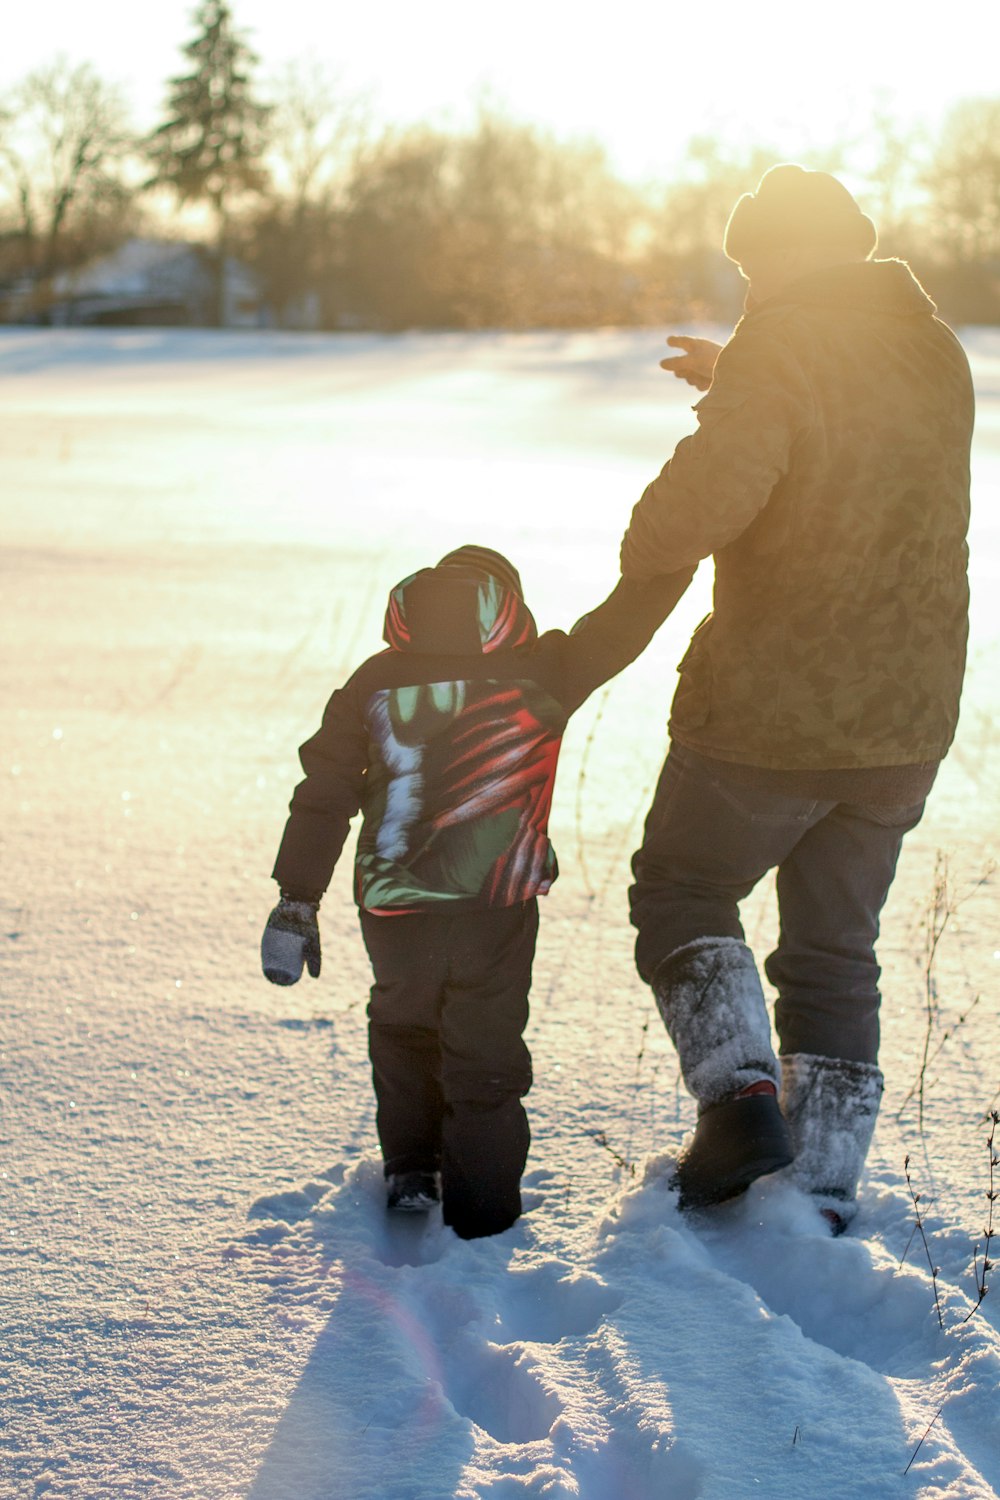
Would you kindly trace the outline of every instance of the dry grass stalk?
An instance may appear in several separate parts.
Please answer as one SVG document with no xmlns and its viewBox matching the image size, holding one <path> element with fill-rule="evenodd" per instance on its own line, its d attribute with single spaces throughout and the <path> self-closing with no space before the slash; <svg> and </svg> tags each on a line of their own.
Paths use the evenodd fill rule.
<svg viewBox="0 0 1000 1500">
<path fill-rule="evenodd" d="M 604 687 L 596 713 L 587 736 L 581 758 L 576 787 L 574 816 L 577 857 L 578 865 L 585 893 L 591 902 L 595 899 L 596 893 L 590 878 L 589 866 L 587 862 L 583 829 L 583 797 L 587 774 L 588 761 L 593 747 L 598 729 L 601 723 L 611 690 L 610 683 Z"/>
<path fill-rule="evenodd" d="M 921 1063 L 917 1078 L 905 1096 L 896 1114 L 897 1120 L 901 1118 L 909 1102 L 916 1096 L 918 1101 L 918 1130 L 924 1136 L 924 1117 L 928 1070 L 951 1038 L 965 1023 L 982 998 L 977 994 L 968 1008 L 951 1028 L 945 1031 L 932 1051 L 933 1034 L 939 1022 L 940 1012 L 936 966 L 939 947 L 948 925 L 964 903 L 989 881 L 996 868 L 995 862 L 990 862 L 979 877 L 961 897 L 956 897 L 953 892 L 946 853 L 938 849 L 936 856 L 931 900 L 923 921 L 922 963 L 924 998 L 926 1018 Z"/>
<path fill-rule="evenodd" d="M 908 1188 L 914 1207 L 916 1218 L 916 1228 L 921 1238 L 931 1273 L 934 1292 L 934 1297 L 939 1326 L 943 1329 L 944 1325 L 937 1280 L 940 1268 L 935 1266 L 925 1231 L 919 1206 L 921 1195 L 915 1192 L 911 1180 L 909 1170 L 910 1157 L 906 1156 L 904 1164 L 904 1171 Z"/>
<path fill-rule="evenodd" d="M 935 1413 L 920 1439 L 903 1472 L 904 1477 L 908 1472 L 928 1435 L 943 1410 L 943 1404 Z"/>
<path fill-rule="evenodd" d="M 988 1207 L 986 1224 L 984 1228 L 983 1262 L 980 1270 L 978 1256 L 979 1246 L 977 1241 L 973 1254 L 973 1269 L 978 1299 L 962 1323 L 968 1322 L 979 1309 L 989 1290 L 987 1279 L 989 1272 L 994 1269 L 994 1262 L 990 1260 L 991 1241 L 995 1237 L 994 1224 L 994 1206 L 997 1200 L 996 1171 L 1000 1164 L 1000 1157 L 996 1150 L 996 1138 L 997 1128 L 1000 1123 L 1000 1112 L 993 1110 L 990 1114 L 992 1127 L 986 1143 L 989 1157 L 988 1182 L 986 1193 Z"/>
<path fill-rule="evenodd" d="M 629 1160 L 617 1151 L 610 1143 L 604 1131 L 587 1131 L 586 1133 L 602 1147 L 612 1158 L 620 1168 L 628 1172 L 630 1176 L 635 1176 L 636 1167 L 634 1162 Z"/>
</svg>

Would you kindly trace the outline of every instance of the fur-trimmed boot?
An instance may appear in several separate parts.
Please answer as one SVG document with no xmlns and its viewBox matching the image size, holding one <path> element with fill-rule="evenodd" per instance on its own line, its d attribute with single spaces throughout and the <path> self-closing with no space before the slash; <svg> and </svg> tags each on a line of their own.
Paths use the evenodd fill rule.
<svg viewBox="0 0 1000 1500">
<path fill-rule="evenodd" d="M 843 1232 L 857 1213 L 857 1188 L 872 1138 L 884 1085 L 883 1074 L 875 1064 L 795 1052 L 781 1057 L 781 1105 L 796 1153 L 790 1176 L 799 1188 L 812 1195 L 835 1235 Z"/>
<path fill-rule="evenodd" d="M 778 1065 L 773 1050 L 765 1000 L 753 956 L 742 941 L 729 937 L 700 939 L 673 952 L 656 968 L 652 986 L 661 1015 L 678 1054 L 685 1084 L 698 1103 L 699 1116 L 691 1145 L 678 1159 L 676 1180 L 682 1209 L 720 1203 L 743 1192 L 756 1178 L 789 1165 L 793 1155 L 790 1139 L 777 1102 Z"/>
</svg>

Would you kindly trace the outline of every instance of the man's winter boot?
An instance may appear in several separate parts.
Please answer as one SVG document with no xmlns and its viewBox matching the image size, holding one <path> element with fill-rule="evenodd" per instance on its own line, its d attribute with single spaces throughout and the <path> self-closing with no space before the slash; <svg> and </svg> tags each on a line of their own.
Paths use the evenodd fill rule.
<svg viewBox="0 0 1000 1500">
<path fill-rule="evenodd" d="M 756 1178 L 789 1165 L 793 1151 L 776 1096 L 778 1070 L 762 988 L 752 954 L 741 940 L 722 937 L 698 940 L 675 951 L 655 971 L 652 987 L 664 1022 L 678 1053 L 685 1084 L 698 1102 L 699 1115 L 692 1142 L 678 1160 L 676 1180 L 682 1209 L 720 1203 L 743 1192 Z"/>
<path fill-rule="evenodd" d="M 680 1190 L 679 1207 L 683 1209 L 715 1205 L 743 1193 L 757 1178 L 788 1166 L 793 1157 L 788 1131 L 778 1105 L 774 1084 L 763 1080 L 701 1111 L 690 1147 L 678 1158 L 675 1182 Z"/>
<path fill-rule="evenodd" d="M 874 1064 L 794 1052 L 781 1058 L 781 1104 L 791 1135 L 796 1159 L 789 1175 L 799 1188 L 813 1196 L 834 1235 L 842 1233 L 857 1213 L 857 1188 L 871 1142 L 883 1090 L 883 1072 Z"/>
</svg>

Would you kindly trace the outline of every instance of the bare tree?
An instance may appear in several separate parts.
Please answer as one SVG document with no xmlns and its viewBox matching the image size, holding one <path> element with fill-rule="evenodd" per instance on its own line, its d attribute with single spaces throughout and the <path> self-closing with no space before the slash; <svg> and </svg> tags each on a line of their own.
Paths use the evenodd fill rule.
<svg viewBox="0 0 1000 1500">
<path fill-rule="evenodd" d="M 350 184 L 355 177 L 368 128 L 368 107 L 364 96 L 349 92 L 334 74 L 314 60 L 289 64 L 272 78 L 267 92 L 272 100 L 267 161 L 271 176 L 271 190 L 242 224 L 243 253 L 261 278 L 271 306 L 281 326 L 313 326 L 318 322 L 337 322 L 341 263 L 342 219 Z"/>
<path fill-rule="evenodd" d="M 867 134 L 874 148 L 874 159 L 868 176 L 869 186 L 865 207 L 871 214 L 877 227 L 882 254 L 906 251 L 913 236 L 921 197 L 921 174 L 925 166 L 927 141 L 921 132 L 900 122 L 885 106 L 880 104 L 873 114 Z"/>
<path fill-rule="evenodd" d="M 666 184 L 650 217 L 651 233 L 644 266 L 644 278 L 658 290 L 665 316 L 731 318 L 737 315 L 743 299 L 743 287 L 735 267 L 725 259 L 722 249 L 725 226 L 738 196 L 753 189 L 764 171 L 781 159 L 775 152 L 760 148 L 734 152 L 709 135 L 691 138 L 676 178 Z"/>
<path fill-rule="evenodd" d="M 1000 97 L 964 100 L 948 113 L 922 177 L 927 199 L 913 244 L 914 267 L 945 315 L 952 323 L 1000 322 Z"/>
<path fill-rule="evenodd" d="M 353 178 L 344 224 L 345 293 L 363 316 L 386 328 L 454 326 L 457 321 L 453 304 L 451 264 L 454 226 L 450 212 L 447 181 L 452 154 L 451 138 L 428 128 L 418 126 L 403 132 L 389 132 L 370 149 Z"/>
<path fill-rule="evenodd" d="M 963 100 L 947 116 L 925 178 L 930 196 L 930 219 L 939 242 L 961 261 L 1000 260 L 1000 97 Z"/>
<path fill-rule="evenodd" d="M 614 177 L 602 147 L 587 141 L 559 141 L 536 127 L 518 124 L 493 109 L 482 108 L 474 130 L 454 141 L 449 176 L 452 231 L 449 237 L 449 257 L 454 293 L 462 321 L 469 326 L 576 325 L 620 320 L 627 315 L 627 267 L 640 215 L 637 195 Z"/>
<path fill-rule="evenodd" d="M 347 90 L 338 77 L 321 64 L 311 59 L 291 63 L 274 75 L 268 91 L 274 107 L 269 124 L 270 155 L 278 188 L 286 187 L 293 207 L 327 200 L 343 188 L 357 160 L 369 125 L 369 105 L 365 95 Z"/>
<path fill-rule="evenodd" d="M 0 136 L 0 172 L 8 193 L 7 218 L 22 246 L 24 266 L 45 282 L 65 259 L 65 248 L 75 227 L 119 213 L 129 195 L 116 170 L 131 144 L 124 103 L 117 89 L 103 81 L 87 63 L 72 67 L 63 59 L 29 74 L 14 90 Z"/>
</svg>

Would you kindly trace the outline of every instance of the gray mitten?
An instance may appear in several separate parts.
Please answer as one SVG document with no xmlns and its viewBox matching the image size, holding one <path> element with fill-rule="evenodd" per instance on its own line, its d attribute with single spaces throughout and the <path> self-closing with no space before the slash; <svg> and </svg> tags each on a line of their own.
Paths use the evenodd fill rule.
<svg viewBox="0 0 1000 1500">
<path fill-rule="evenodd" d="M 317 917 L 318 903 L 282 897 L 270 914 L 261 940 L 261 958 L 263 973 L 271 983 L 284 986 L 295 984 L 300 979 L 304 965 L 313 978 L 319 978 L 321 966 L 321 948 Z"/>
</svg>

